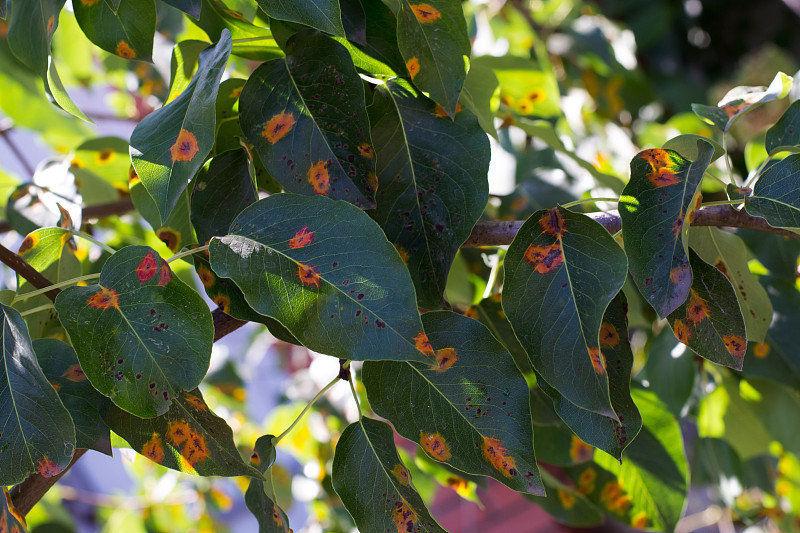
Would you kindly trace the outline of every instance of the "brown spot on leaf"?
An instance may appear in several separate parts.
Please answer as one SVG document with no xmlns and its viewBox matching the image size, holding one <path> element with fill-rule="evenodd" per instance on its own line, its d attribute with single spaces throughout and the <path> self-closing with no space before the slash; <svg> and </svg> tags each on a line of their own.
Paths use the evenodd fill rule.
<svg viewBox="0 0 800 533">
<path fill-rule="evenodd" d="M 178 253 L 181 240 L 181 233 L 169 227 L 163 227 L 157 230 L 156 235 L 168 248 L 168 249 L 174 253 Z"/>
<path fill-rule="evenodd" d="M 68 367 L 65 371 L 61 376 L 72 382 L 78 382 L 85 381 L 87 378 L 80 365 L 76 363 Z"/>
<path fill-rule="evenodd" d="M 44 456 L 37 462 L 37 470 L 40 475 L 47 478 L 57 475 L 62 472 L 63 468 L 58 465 L 53 461 L 46 456 Z"/>
<path fill-rule="evenodd" d="M 458 360 L 456 348 L 443 348 L 436 351 L 436 358 L 438 363 L 438 367 L 434 367 L 435 370 L 440 373 L 445 371 L 452 367 Z"/>
<path fill-rule="evenodd" d="M 575 435 L 571 435 L 570 457 L 575 462 L 584 462 L 590 460 L 593 456 L 594 448 L 580 439 L 580 438 Z"/>
<path fill-rule="evenodd" d="M 274 145 L 276 143 L 290 132 L 297 121 L 295 115 L 290 112 L 284 111 L 273 116 L 265 125 L 262 130 L 261 134 L 269 143 Z"/>
<path fill-rule="evenodd" d="M 740 359 L 744 357 L 746 350 L 746 341 L 743 337 L 736 335 L 723 335 L 723 341 L 729 353 L 738 359 Z"/>
<path fill-rule="evenodd" d="M 567 231 L 566 225 L 562 215 L 558 208 L 552 208 L 543 216 L 538 221 L 543 233 L 554 237 L 561 238 Z"/>
<path fill-rule="evenodd" d="M 418 58 L 415 56 L 407 61 L 406 66 L 412 81 L 417 74 L 418 74 L 420 70 L 420 66 Z"/>
<path fill-rule="evenodd" d="M 219 307 L 224 313 L 228 313 L 230 309 L 230 298 L 226 295 L 222 294 L 218 294 L 213 297 L 214 303 L 219 306 Z"/>
<path fill-rule="evenodd" d="M 397 463 L 391 471 L 392 474 L 399 483 L 404 486 L 408 486 L 410 484 L 411 478 L 409 471 L 401 464 Z"/>
<path fill-rule="evenodd" d="M 440 104 L 436 104 L 434 112 L 434 116 L 441 118 L 448 117 L 448 114 Z M 456 107 L 455 114 L 457 114 L 462 110 L 462 106 L 460 102 L 458 102 Z"/>
<path fill-rule="evenodd" d="M 157 464 L 161 464 L 163 462 L 165 455 L 162 440 L 158 433 L 153 433 L 151 437 L 144 445 L 140 453 Z"/>
<path fill-rule="evenodd" d="M 766 343 L 756 343 L 753 348 L 753 354 L 758 358 L 763 358 L 767 357 L 770 351 L 770 345 Z"/>
<path fill-rule="evenodd" d="M 33 232 L 27 235 L 21 244 L 18 251 L 18 255 L 24 255 L 36 246 L 40 242 L 40 238 L 36 232 Z"/>
<path fill-rule="evenodd" d="M 606 359 L 598 347 L 589 347 L 588 350 L 589 355 L 592 366 L 596 374 L 601 376 L 606 374 Z"/>
<path fill-rule="evenodd" d="M 449 460 L 451 456 L 450 446 L 442 436 L 438 433 L 427 433 L 420 430 L 420 444 L 425 451 L 434 458 L 443 462 Z"/>
<path fill-rule="evenodd" d="M 692 336 L 691 330 L 685 322 L 681 320 L 676 320 L 672 326 L 674 334 L 679 341 L 687 346 Z"/>
<path fill-rule="evenodd" d="M 524 260 L 533 267 L 536 272 L 540 274 L 546 274 L 558 268 L 563 262 L 563 256 L 562 249 L 560 244 L 544 245 L 530 244 L 524 254 Z"/>
<path fill-rule="evenodd" d="M 357 146 L 357 148 L 362 157 L 370 159 L 374 158 L 374 151 L 371 145 L 367 142 L 363 142 Z"/>
<path fill-rule="evenodd" d="M 418 522 L 418 518 L 417 514 L 404 499 L 402 499 L 394 503 L 394 506 L 391 512 L 391 519 L 396 528 L 397 533 L 407 533 L 417 531 Z"/>
<path fill-rule="evenodd" d="M 116 152 L 110 149 L 102 149 L 104 150 L 97 151 L 94 158 L 95 162 L 98 166 L 104 166 L 110 164 L 115 160 L 117 155 Z"/>
<path fill-rule="evenodd" d="M 435 357 L 436 355 L 433 349 L 426 333 L 420 332 L 413 338 L 415 345 L 416 349 L 425 355 L 431 357 Z"/>
<path fill-rule="evenodd" d="M 327 196 L 330 189 L 329 174 L 327 169 L 328 165 L 327 161 L 319 161 L 310 167 L 307 176 L 309 184 L 310 183 L 315 194 Z"/>
<path fill-rule="evenodd" d="M 214 285 L 216 277 L 211 270 L 204 265 L 198 265 L 197 270 L 198 276 L 200 280 L 204 287 L 210 287 Z"/>
<path fill-rule="evenodd" d="M 312 243 L 314 240 L 314 231 L 308 231 L 308 226 L 306 225 L 296 232 L 294 236 L 289 240 L 289 248 L 294 249 L 301 248 L 307 245 Z"/>
<path fill-rule="evenodd" d="M 509 455 L 504 446 L 499 439 L 483 436 L 482 453 L 485 460 L 506 477 L 513 477 L 517 475 L 517 472 L 514 458 Z"/>
<path fill-rule="evenodd" d="M 441 13 L 433 6 L 427 3 L 413 4 L 410 7 L 419 22 L 425 24 L 433 23 L 441 17 Z"/>
<path fill-rule="evenodd" d="M 305 286 L 312 286 L 318 289 L 319 288 L 321 279 L 317 271 L 316 267 L 299 263 L 298 264 L 298 268 L 296 275 Z"/>
<path fill-rule="evenodd" d="M 179 451 L 181 455 L 188 463 L 192 467 L 205 460 L 209 455 L 208 449 L 205 438 L 183 419 L 179 420 L 174 420 L 169 422 L 166 437 L 167 441 L 172 443 Z"/>
<path fill-rule="evenodd" d="M 696 326 L 710 316 L 710 308 L 707 302 L 694 291 L 694 289 L 691 289 L 690 294 L 691 294 L 687 306 L 687 320 L 695 326 Z"/>
<path fill-rule="evenodd" d="M 119 309 L 118 295 L 115 290 L 102 287 L 97 292 L 93 294 L 88 298 L 87 303 L 90 307 L 97 309 L 105 310 L 113 307 L 114 308 Z"/>
<path fill-rule="evenodd" d="M 171 158 L 173 162 L 184 162 L 191 161 L 199 151 L 198 144 L 195 135 L 191 132 L 182 128 L 179 133 L 175 142 L 170 149 Z"/>
<path fill-rule="evenodd" d="M 619 341 L 619 335 L 614 325 L 608 322 L 602 322 L 599 335 L 600 345 L 603 347 L 608 347 L 612 348 L 618 345 Z"/>
</svg>

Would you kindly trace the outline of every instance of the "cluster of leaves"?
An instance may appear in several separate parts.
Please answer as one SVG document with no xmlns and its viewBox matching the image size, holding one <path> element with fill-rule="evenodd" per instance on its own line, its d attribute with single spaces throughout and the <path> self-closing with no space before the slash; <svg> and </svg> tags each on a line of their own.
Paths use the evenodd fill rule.
<svg viewBox="0 0 800 533">
<path fill-rule="evenodd" d="M 526 496 L 559 519 L 574 525 L 598 524 L 608 515 L 639 528 L 672 530 L 683 512 L 690 479 L 679 418 L 696 407 L 705 454 L 724 454 L 744 480 L 743 460 L 764 458 L 771 440 L 781 441 L 783 494 L 773 484 L 764 490 L 797 501 L 796 438 L 778 432 L 781 422 L 766 418 L 759 444 L 744 444 L 734 424 L 720 423 L 720 412 L 752 412 L 796 406 L 799 370 L 791 343 L 799 294 L 795 282 L 797 246 L 780 236 L 742 237 L 715 227 L 692 226 L 715 161 L 728 161 L 724 136 L 737 118 L 758 105 L 788 96 L 793 79 L 780 73 L 769 87 L 735 88 L 715 106 L 694 106 L 695 113 L 719 130 L 722 146 L 709 135 L 685 134 L 634 155 L 625 179 L 600 163 L 593 165 L 567 149 L 555 126 L 562 112 L 556 71 L 539 44 L 530 57 L 472 57 L 467 22 L 460 0 L 371 2 L 327 0 L 289 3 L 261 0 L 248 16 L 216 0 L 163 0 L 178 9 L 212 42 L 183 39 L 173 49 L 170 87 L 157 90 L 157 72 L 139 73 L 165 104 L 138 121 L 128 142 L 104 137 L 81 143 L 68 160 L 39 167 L 33 182 L 14 189 L 7 206 L 7 221 L 25 237 L 18 256 L 63 288 L 51 309 L 46 296 L 20 276 L 17 291 L 3 295 L 3 383 L 0 392 L 0 483 L 19 484 L 32 472 L 48 478 L 65 470 L 77 448 L 111 454 L 112 433 L 155 464 L 202 476 L 249 476 L 245 501 L 264 531 L 288 531 L 288 518 L 277 503 L 271 475 L 278 437 L 262 436 L 247 464 L 227 423 L 211 411 L 198 387 L 207 375 L 215 333 L 213 316 L 202 296 L 176 273 L 181 259 L 192 263 L 208 297 L 228 316 L 265 325 L 276 338 L 346 361 L 363 361 L 360 378 L 368 400 L 337 440 L 330 484 L 361 531 L 444 531 L 431 514 L 393 440 L 395 431 L 472 485 L 487 476 Z M 502 138 L 512 125 L 562 155 L 618 199 L 622 233 L 613 235 L 599 221 L 573 207 L 594 201 L 536 181 L 488 209 L 489 135 Z M 800 104 L 794 103 L 764 137 L 764 153 L 746 181 L 711 192 L 777 228 L 800 228 L 798 164 Z M 19 87 L 39 87 L 62 110 L 89 121 L 61 84 L 50 49 L 65 2 L 14 0 L 1 27 L 0 64 Z M 158 18 L 155 2 L 73 0 L 74 21 L 94 45 L 124 60 L 151 60 Z M 493 271 L 483 298 L 453 299 L 453 262 L 480 272 L 480 264 L 459 250 L 483 215 L 527 218 Z M 118 199 L 122 189 L 159 240 L 142 235 L 91 260 L 76 252 L 83 207 Z M 775 498 L 733 502 L 748 519 L 765 514 L 791 521 Z M 635 354 L 645 344 L 649 355 L 632 384 Z M 756 278 L 747 260 L 754 253 L 771 275 Z M 629 321 L 645 334 L 646 343 L 631 344 Z M 700 377 L 717 384 L 711 395 L 694 389 Z M 750 404 L 739 397 L 741 387 L 750 389 Z M 495 280 L 502 258 L 502 291 Z"/>
</svg>

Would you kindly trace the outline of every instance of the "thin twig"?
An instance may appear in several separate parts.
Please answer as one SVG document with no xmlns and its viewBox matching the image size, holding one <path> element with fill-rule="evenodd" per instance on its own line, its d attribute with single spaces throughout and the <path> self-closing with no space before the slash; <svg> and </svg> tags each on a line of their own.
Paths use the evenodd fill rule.
<svg viewBox="0 0 800 533">
<path fill-rule="evenodd" d="M 32 267 L 23 259 L 18 255 L 0 244 L 0 261 L 8 266 L 37 289 L 45 288 L 53 285 L 53 283 Z M 46 296 L 54 302 L 57 295 L 60 291 L 57 287 L 46 293 Z"/>
<path fill-rule="evenodd" d="M 85 207 L 82 212 L 82 220 L 85 222 L 90 220 L 102 218 L 115 215 L 120 215 L 132 211 L 134 207 L 131 199 L 128 197 L 121 200 L 111 203 Z M 0 233 L 5 233 L 13 229 L 7 221 L 0 221 Z"/>
<path fill-rule="evenodd" d="M 26 171 L 30 176 L 34 176 L 34 169 L 32 168 L 27 160 L 11 138 L 8 132 L 9 132 L 11 128 L 0 128 L 0 135 L 6 143 L 10 150 L 19 161 Z"/>
</svg>

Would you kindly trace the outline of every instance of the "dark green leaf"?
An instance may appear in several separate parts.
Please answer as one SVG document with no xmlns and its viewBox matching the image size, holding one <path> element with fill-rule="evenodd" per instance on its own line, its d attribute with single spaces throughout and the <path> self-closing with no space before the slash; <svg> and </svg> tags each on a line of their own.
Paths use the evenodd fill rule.
<svg viewBox="0 0 800 533">
<path fill-rule="evenodd" d="M 366 45 L 355 44 L 357 48 L 386 66 L 392 75 L 405 73 L 405 63 L 398 47 L 396 30 L 397 20 L 393 12 L 382 2 L 367 1 L 362 3 L 366 19 Z M 360 69 L 364 67 L 356 63 Z M 376 69 L 373 73 L 380 73 Z"/>
<path fill-rule="evenodd" d="M 676 152 L 662 149 L 649 149 L 641 152 L 631 160 L 631 178 L 621 197 L 619 210 L 622 221 L 623 235 L 630 264 L 630 272 L 640 292 L 661 317 L 666 317 L 687 299 L 692 281 L 692 274 L 688 258 L 688 242 L 685 237 L 689 226 L 688 219 L 694 206 L 695 195 L 713 152 L 713 147 L 705 141 L 698 140 L 698 159 L 693 162 L 684 158 Z"/>
<path fill-rule="evenodd" d="M 252 74 L 243 89 L 240 100 L 240 116 L 242 128 L 268 170 L 288 190 L 296 193 L 323 195 L 348 201 L 362 208 L 372 208 L 375 204 L 375 152 L 370 140 L 369 123 L 365 106 L 363 85 L 346 50 L 340 45 L 322 34 L 307 30 L 291 37 L 287 43 L 287 58 L 265 63 Z"/>
<path fill-rule="evenodd" d="M 537 505 L 561 523 L 574 527 L 583 527 L 601 525 L 604 520 L 603 513 L 577 490 L 567 485 L 551 474 L 545 472 L 543 479 L 547 492 L 546 498 L 527 497 L 531 502 Z"/>
<path fill-rule="evenodd" d="M 797 186 L 800 173 L 800 154 L 792 154 L 772 165 L 763 172 L 754 186 L 752 195 L 745 199 L 745 209 L 749 214 L 764 218 L 772 227 L 785 227 L 796 228 L 800 227 L 800 187 Z"/>
<path fill-rule="evenodd" d="M 222 30 L 227 29 L 230 33 L 232 39 L 240 42 L 233 43 L 231 54 L 253 60 L 262 61 L 284 56 L 273 37 L 270 29 L 257 26 L 248 21 L 240 12 L 229 9 L 221 0 L 202 0 L 202 9 L 197 25 L 205 31 L 212 40 L 217 41 L 221 38 Z"/>
<path fill-rule="evenodd" d="M 384 423 L 364 417 L 348 426 L 342 434 L 336 446 L 332 470 L 333 486 L 361 532 L 390 531 L 428 533 L 446 533 L 430 514 L 414 487 L 409 471 L 402 463 L 395 447 L 391 427 Z"/>
<path fill-rule="evenodd" d="M 210 247 L 211 267 L 218 276 L 234 279 L 254 311 L 278 319 L 302 344 L 315 351 L 353 360 L 385 359 L 429 362 L 435 354 L 426 343 L 410 277 L 402 261 L 377 225 L 362 211 L 349 204 L 318 196 L 312 197 L 283 193 L 263 199 L 243 211 L 231 226 L 232 235 L 212 239 Z"/>
<path fill-rule="evenodd" d="M 726 506 L 731 507 L 735 506 L 734 499 L 741 494 L 742 486 L 745 486 L 744 470 L 741 460 L 733 447 L 723 439 L 709 438 L 701 438 L 694 443 L 692 471 L 692 484 L 705 485 L 710 484 L 716 488 Z"/>
<path fill-rule="evenodd" d="M 179 96 L 190 84 L 198 69 L 198 64 L 200 55 L 203 50 L 209 47 L 209 42 L 198 40 L 184 40 L 176 44 L 173 50 L 170 65 L 170 89 L 166 102 L 169 103 Z"/>
<path fill-rule="evenodd" d="M 497 139 L 497 133 L 494 123 L 494 115 L 499 103 L 499 82 L 496 75 L 492 69 L 486 66 L 478 65 L 471 65 L 464 84 L 460 100 L 469 111 L 476 115 L 483 130 Z"/>
<path fill-rule="evenodd" d="M 216 122 L 217 126 L 216 139 L 213 153 L 217 155 L 230 150 L 237 150 L 241 148 L 241 143 L 245 136 L 239 123 L 239 96 L 246 80 L 238 78 L 232 78 L 222 82 L 219 88 L 216 106 Z"/>
<path fill-rule="evenodd" d="M 74 15 L 85 35 L 100 48 L 129 60 L 135 59 L 151 61 L 153 42 L 156 25 L 156 9 L 154 0 L 122 0 L 118 5 L 118 9 L 114 9 L 105 1 L 88 2 L 80 0 L 73 2 Z"/>
<path fill-rule="evenodd" d="M 526 353 L 515 336 L 511 325 L 508 321 L 502 307 L 500 293 L 483 300 L 476 306 L 472 307 L 467 310 L 466 316 L 478 320 L 488 328 L 497 340 L 501 342 L 511 354 L 518 368 L 526 375 L 533 372 L 530 362 Z"/>
<path fill-rule="evenodd" d="M 647 352 L 647 360 L 642 372 L 637 378 L 647 382 L 647 388 L 654 392 L 676 418 L 683 416 L 685 407 L 695 386 L 697 371 L 694 353 L 686 346 L 678 342 L 671 330 L 665 327 L 654 338 Z"/>
<path fill-rule="evenodd" d="M 196 20 L 200 18 L 202 4 L 202 0 L 161 0 L 166 3 L 184 12 Z"/>
<path fill-rule="evenodd" d="M 14 55 L 27 67 L 46 79 L 49 60 L 51 39 L 58 25 L 59 14 L 66 0 L 30 0 L 28 1 L 15 1 L 12 6 L 7 35 L 9 47 Z"/>
<path fill-rule="evenodd" d="M 438 308 L 443 306 L 447 276 L 456 253 L 481 215 L 488 199 L 488 185 L 487 176 L 490 153 L 488 140 L 474 116 L 468 111 L 460 111 L 453 122 L 440 107 L 405 84 L 391 81 L 378 90 L 369 112 L 378 160 L 377 209 L 373 215 L 409 266 L 421 307 Z"/>
<path fill-rule="evenodd" d="M 201 53 L 197 74 L 180 96 L 162 108 L 150 114 L 138 123 L 131 136 L 131 158 L 136 172 L 147 190 L 156 201 L 161 221 L 165 222 L 177 203 L 189 180 L 198 170 L 214 144 L 215 134 L 215 105 L 219 83 L 231 51 L 231 39 L 228 31 L 223 31 L 219 42 Z"/>
<path fill-rule="evenodd" d="M 21 482 L 30 472 L 38 472 L 45 477 L 57 475 L 70 463 L 75 447 L 75 428 L 69 413 L 60 400 L 39 366 L 23 319 L 13 308 L 2 305 L 0 309 L 3 316 L 2 339 L 2 367 L 0 371 L 0 485 L 7 486 Z"/>
<path fill-rule="evenodd" d="M 423 314 L 423 324 L 440 366 L 393 361 L 365 362 L 362 377 L 372 407 L 376 413 L 390 421 L 401 435 L 420 444 L 431 457 L 462 471 L 492 477 L 518 491 L 543 495 L 544 491 L 534 457 L 532 428 L 527 384 L 508 353 L 479 322 L 449 311 L 442 311 Z"/>
<path fill-rule="evenodd" d="M 772 276 L 779 277 L 789 280 L 794 281 L 797 276 L 797 268 L 800 258 L 800 239 L 785 236 L 770 234 L 753 230 L 738 230 L 737 235 L 741 236 L 748 248 L 762 265 L 767 268 Z"/>
<path fill-rule="evenodd" d="M 274 496 L 274 488 L 272 487 L 271 472 L 270 468 L 275 461 L 276 455 L 272 435 L 264 435 L 257 439 L 250 461 L 251 465 L 267 476 L 267 482 L 255 478 L 251 480 L 245 495 L 245 502 L 249 510 L 256 518 L 259 524 L 259 533 L 289 533 L 288 519 L 284 511 L 280 509 L 270 496 Z"/>
<path fill-rule="evenodd" d="M 520 342 L 527 352 L 533 366 L 546 382 L 578 407 L 613 418 L 617 418 L 610 400 L 607 367 L 602 354 L 599 335 L 605 309 L 624 284 L 627 270 L 625 254 L 604 228 L 589 217 L 557 207 L 550 210 L 537 211 L 523 224 L 509 248 L 504 264 L 505 274 L 503 308 Z"/>
<path fill-rule="evenodd" d="M 259 5 L 270 17 L 291 22 L 295 22 L 341 37 L 345 37 L 345 30 L 342 23 L 342 15 L 338 0 L 307 0 L 303 2 L 295 2 L 284 0 L 258 0 Z"/>
<path fill-rule="evenodd" d="M 180 195 L 177 203 L 167 219 L 162 226 L 156 202 L 144 187 L 138 177 L 134 177 L 130 182 L 130 193 L 134 206 L 138 212 L 152 228 L 159 240 L 163 242 L 170 251 L 174 253 L 196 242 L 190 219 L 190 207 L 189 190 L 185 189 Z"/>
<path fill-rule="evenodd" d="M 689 295 L 686 301 L 666 317 L 676 337 L 698 354 L 707 359 L 718 364 L 741 370 L 747 346 L 747 338 L 744 321 L 735 292 L 730 282 L 721 271 L 702 261 L 694 251 L 690 249 L 690 266 L 694 274 Z"/>
<path fill-rule="evenodd" d="M 766 133 L 765 148 L 768 153 L 772 153 L 783 147 L 793 147 L 800 144 L 800 100 L 793 102 L 780 118 Z"/>
<path fill-rule="evenodd" d="M 59 293 L 55 304 L 61 320 L 70 337 L 84 371 L 94 387 L 120 407 L 140 417 L 153 417 L 167 412 L 172 401 L 181 391 L 193 389 L 200 383 L 208 368 L 213 337 L 213 322 L 208 308 L 200 295 L 174 276 L 168 264 L 151 248 L 144 246 L 128 246 L 111 255 L 103 267 L 98 285 L 68 288 Z"/>
<path fill-rule="evenodd" d="M 142 419 L 114 406 L 105 414 L 105 421 L 113 431 L 128 442 L 134 450 L 151 460 L 166 467 L 183 472 L 205 476 L 237 476 L 241 475 L 260 478 L 262 473 L 244 462 L 234 442 L 232 430 L 223 419 L 219 417 L 208 408 L 198 388 L 188 392 L 184 391 L 174 396 L 167 412 L 154 418 Z"/>
<path fill-rule="evenodd" d="M 341 17 L 345 33 L 348 40 L 361 45 L 366 45 L 367 34 L 366 31 L 366 16 L 360 0 L 341 0 L 338 2 L 341 10 Z"/>
<path fill-rule="evenodd" d="M 78 361 L 77 355 L 72 347 L 56 339 L 48 338 L 33 340 L 33 348 L 39 363 L 45 376 L 56 390 L 61 400 L 74 421 L 76 433 L 76 447 L 96 450 L 110 456 L 112 453 L 109 428 L 103 420 L 102 413 L 111 405 L 107 398 L 98 393 L 87 379 Z"/>
</svg>

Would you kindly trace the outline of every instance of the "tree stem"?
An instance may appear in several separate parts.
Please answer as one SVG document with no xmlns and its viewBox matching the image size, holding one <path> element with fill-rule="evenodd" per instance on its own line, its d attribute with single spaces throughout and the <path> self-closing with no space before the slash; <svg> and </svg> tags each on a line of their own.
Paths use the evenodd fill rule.
<svg viewBox="0 0 800 533">
<path fill-rule="evenodd" d="M 170 263 L 176 260 L 196 253 L 201 252 L 208 250 L 209 245 L 206 245 L 177 253 L 165 261 Z"/>
<path fill-rule="evenodd" d="M 104 250 L 108 252 L 113 255 L 117 251 L 112 248 L 104 243 L 96 239 L 92 236 L 88 234 L 84 233 L 80 231 L 71 230 L 70 233 L 74 236 L 84 239 L 100 247 Z"/>
<path fill-rule="evenodd" d="M 49 292 L 54 289 L 64 287 L 78 283 L 82 281 L 86 281 L 96 279 L 100 277 L 100 273 L 96 273 L 74 278 L 57 283 L 26 293 L 17 295 L 12 302 L 12 304 L 41 294 Z"/>
<path fill-rule="evenodd" d="M 338 375 L 331 381 L 312 398 L 298 416 L 286 430 L 278 436 L 272 438 L 273 446 L 276 446 L 302 419 L 310 408 L 332 387 L 341 379 Z"/>
</svg>

